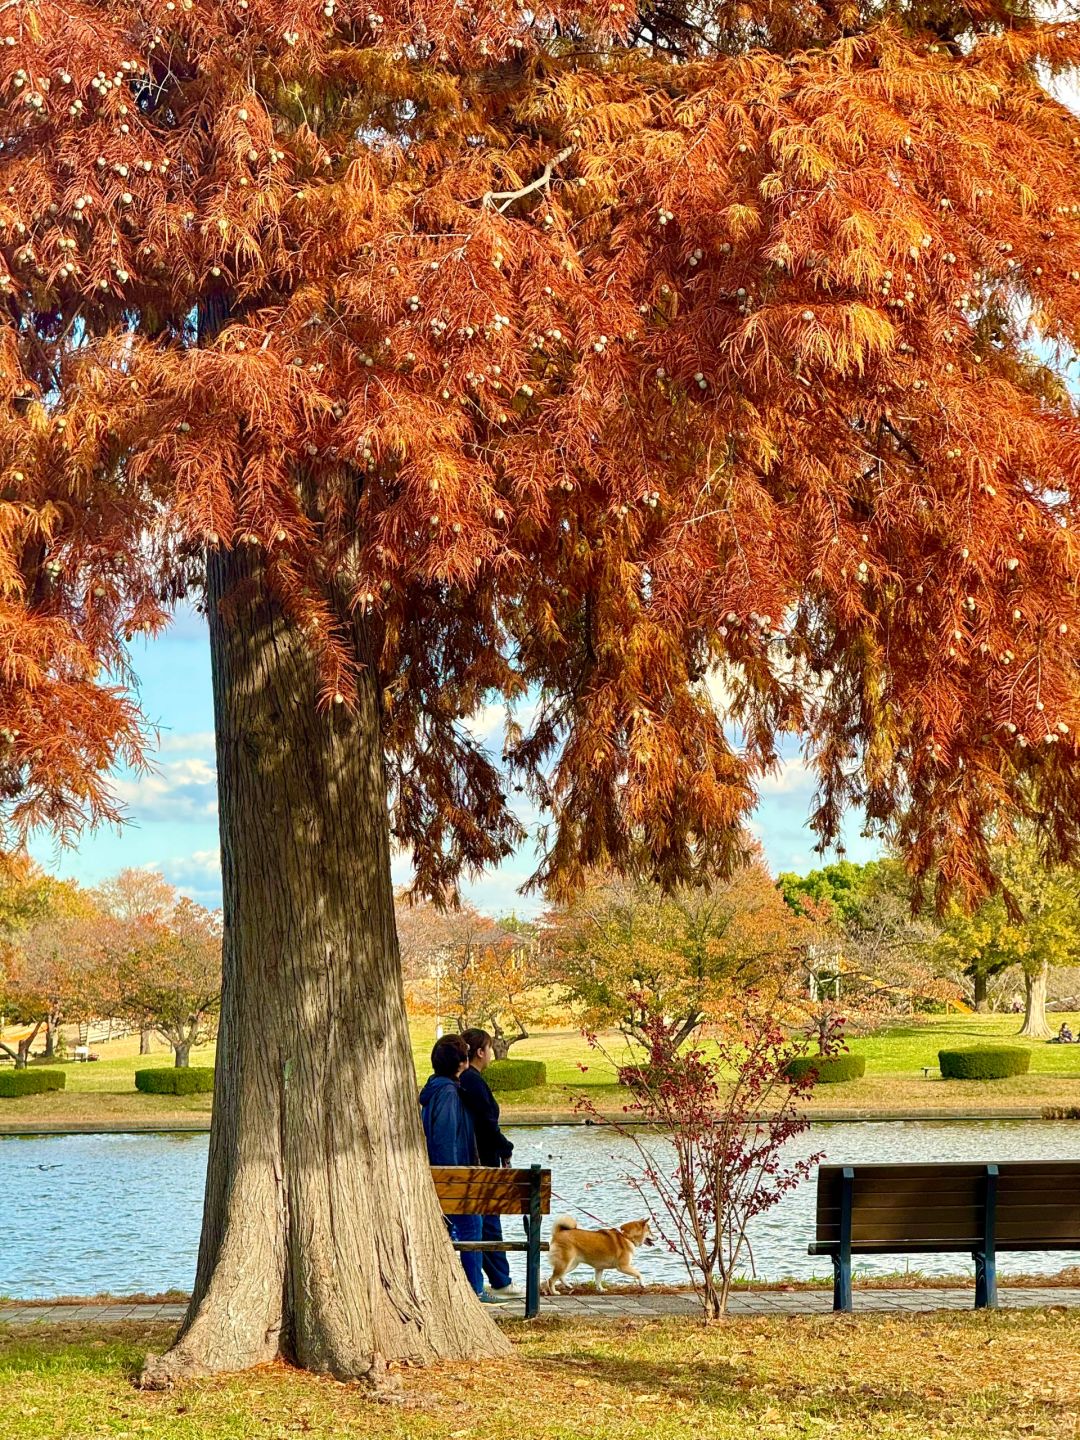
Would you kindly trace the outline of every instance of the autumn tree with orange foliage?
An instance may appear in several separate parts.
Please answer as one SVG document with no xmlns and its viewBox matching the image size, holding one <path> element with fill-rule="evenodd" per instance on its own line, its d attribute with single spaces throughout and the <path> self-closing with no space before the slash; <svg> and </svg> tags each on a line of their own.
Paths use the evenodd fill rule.
<svg viewBox="0 0 1080 1440">
<path fill-rule="evenodd" d="M 797 988 L 805 946 L 814 929 L 785 903 L 759 856 L 726 880 L 706 886 L 683 886 L 667 894 L 654 884 L 615 877 L 599 877 L 579 890 L 567 906 L 548 913 L 544 936 L 552 951 L 554 975 L 563 983 L 585 1026 L 592 1031 L 612 1026 L 647 1051 L 662 1039 L 668 1055 L 674 1055 L 738 993 L 757 988 L 776 998 Z"/>
<path fill-rule="evenodd" d="M 0 783 L 8 836 L 113 814 L 103 770 L 141 753 L 142 724 L 126 689 L 126 635 L 160 629 L 181 594 L 206 605 L 213 656 L 225 902 L 225 985 L 205 1218 L 193 1298 L 180 1340 L 148 1380 L 290 1358 L 340 1376 L 379 1375 L 387 1362 L 488 1355 L 505 1344 L 466 1292 L 426 1173 L 397 962 L 389 865 L 391 838 L 412 850 L 419 891 L 437 895 L 518 843 L 511 785 L 526 787 L 552 820 L 539 878 L 563 891 L 595 865 L 640 869 L 669 884 L 736 863 L 744 819 L 784 730 L 801 734 L 820 786 L 813 824 L 827 841 L 851 802 L 945 889 L 974 896 L 990 881 L 989 832 L 998 817 L 1032 815 L 1053 859 L 1075 853 L 1080 820 L 1075 411 L 1047 356 L 1072 353 L 1080 326 L 1080 122 L 1044 87 L 1080 55 L 1078 25 L 1041 19 L 1033 0 L 645 4 L 559 0 L 538 8 L 364 0 L 10 0 L 1 18 L 0 393 Z M 481 705 L 530 695 L 531 724 L 508 735 L 504 769 L 464 724 Z"/>
<path fill-rule="evenodd" d="M 407 1005 L 413 1014 L 450 1015 L 459 1030 L 478 1027 L 490 1032 L 496 1059 L 505 1059 L 513 1045 L 529 1037 L 530 1028 L 554 1018 L 557 1010 L 551 992 L 552 974 L 550 962 L 533 927 L 506 928 L 467 903 L 452 911 L 441 911 L 429 903 L 400 907 L 397 922 Z"/>
<path fill-rule="evenodd" d="M 51 1059 L 62 1022 L 97 1015 L 98 977 L 106 958 L 104 920 L 89 894 L 72 882 L 49 875 L 23 855 L 19 857 L 0 875 L 0 1016 L 23 1029 L 15 1045 L 0 1038 L 0 1052 L 12 1060 L 17 1068 L 25 1068 L 34 1043 L 43 1032 L 45 1055 Z"/>
<path fill-rule="evenodd" d="M 126 1016 L 141 1029 L 156 1031 L 173 1049 L 176 1068 L 188 1067 L 193 1047 L 208 1043 L 215 1034 L 222 987 L 221 937 L 220 916 L 174 892 L 173 903 L 162 917 L 141 917 L 117 926 L 118 938 L 113 964 L 116 1013 Z"/>
</svg>

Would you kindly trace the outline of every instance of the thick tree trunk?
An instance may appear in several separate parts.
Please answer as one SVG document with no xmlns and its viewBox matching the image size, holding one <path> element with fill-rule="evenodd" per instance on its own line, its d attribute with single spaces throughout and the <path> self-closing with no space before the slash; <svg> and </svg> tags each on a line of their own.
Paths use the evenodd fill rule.
<svg viewBox="0 0 1080 1440">
<path fill-rule="evenodd" d="M 148 1363 L 143 1383 L 164 1384 L 197 1373 L 238 1370 L 283 1356 L 304 1367 L 343 1378 L 380 1376 L 387 1362 L 471 1358 L 503 1353 L 508 1345 L 476 1301 L 448 1237 L 431 1182 L 419 1114 L 394 927 L 386 795 L 374 669 L 361 671 L 357 709 L 316 710 L 316 677 L 304 638 L 268 599 L 254 559 L 215 553 L 208 566 L 208 605 L 215 704 L 224 908 L 224 974 L 203 1227 L 193 1296 L 178 1341 L 166 1355 Z"/>
<path fill-rule="evenodd" d="M 151 1053 L 151 1031 L 148 1029 L 140 1029 L 139 1034 L 139 1055 L 146 1055 Z"/>
<path fill-rule="evenodd" d="M 1023 1025 L 1018 1033 L 1032 1039 L 1048 1039 L 1052 1033 L 1046 1018 L 1046 1005 L 1049 970 L 1049 966 L 1044 964 L 1039 970 L 1032 972 L 1025 969 L 1025 1008 Z"/>
<path fill-rule="evenodd" d="M 55 1048 L 55 1035 L 54 1028 L 51 1022 L 46 1022 L 44 1046 L 44 1058 L 50 1060 L 54 1058 Z"/>
<path fill-rule="evenodd" d="M 988 978 L 985 972 L 977 971 L 973 974 L 973 1000 L 976 1013 L 985 1013 L 989 1012 L 988 989 Z"/>
<path fill-rule="evenodd" d="M 174 1068 L 187 1068 L 190 1064 L 190 1050 L 191 1048 L 189 1043 L 174 1044 Z"/>
</svg>

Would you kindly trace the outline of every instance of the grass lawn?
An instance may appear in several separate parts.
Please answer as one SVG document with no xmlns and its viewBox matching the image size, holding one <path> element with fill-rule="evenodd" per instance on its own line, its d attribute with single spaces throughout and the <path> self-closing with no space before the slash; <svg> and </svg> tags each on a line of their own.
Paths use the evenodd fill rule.
<svg viewBox="0 0 1080 1440">
<path fill-rule="evenodd" d="M 510 1323 L 515 1354 L 497 1363 L 402 1372 L 394 1403 L 373 1401 L 362 1390 L 275 1366 L 244 1375 L 203 1381 L 164 1395 L 139 1393 L 131 1384 L 145 1353 L 168 1344 L 169 1330 L 135 1325 L 38 1330 L 0 1326 L 0 1405 L 38 1440 L 130 1440 L 283 1440 L 302 1434 L 317 1440 L 362 1435 L 368 1440 L 642 1440 L 828 1437 L 832 1440 L 967 1440 L 980 1433 L 1004 1439 L 1075 1436 L 1080 1402 L 1080 1312 L 1054 1311 L 885 1316 L 739 1319 L 705 1328 L 694 1321 Z"/>
<path fill-rule="evenodd" d="M 1019 1016 L 945 1016 L 893 1027 L 850 1043 L 852 1049 L 867 1056 L 867 1074 L 857 1083 L 819 1086 L 812 1100 L 811 1112 L 824 1117 L 836 1110 L 933 1115 L 945 1111 L 1016 1110 L 1080 1104 L 1080 1047 L 1029 1043 L 1016 1037 Z M 171 1065 L 171 1053 L 159 1044 L 151 1056 L 139 1056 L 136 1037 L 96 1047 L 103 1059 L 93 1064 L 66 1063 L 67 1087 L 64 1092 L 0 1100 L 0 1123 L 27 1121 L 60 1125 L 76 1123 L 171 1123 L 209 1115 L 211 1096 L 176 1097 L 143 1095 L 134 1090 L 133 1073 L 140 1065 Z M 589 1049 L 577 1031 L 565 1030 L 540 1033 L 514 1048 L 513 1054 L 546 1062 L 549 1084 L 544 1088 L 506 1094 L 500 1099 L 508 1118 L 521 1111 L 571 1113 L 574 1095 L 586 1091 L 601 1108 L 620 1109 L 626 1096 L 614 1082 L 613 1065 Z M 993 1082 L 942 1081 L 937 1070 L 937 1050 L 981 1044 L 1022 1044 L 1032 1050 L 1030 1074 Z M 418 1076 L 425 1078 L 433 1035 L 430 1020 L 413 1025 L 413 1050 Z M 213 1064 L 213 1047 L 193 1053 L 192 1064 Z M 1080 1015 L 1054 1015 L 1054 1026 L 1067 1018 L 1075 1033 L 1080 1032 Z M 615 1056 L 626 1052 L 618 1035 L 605 1041 Z"/>
</svg>

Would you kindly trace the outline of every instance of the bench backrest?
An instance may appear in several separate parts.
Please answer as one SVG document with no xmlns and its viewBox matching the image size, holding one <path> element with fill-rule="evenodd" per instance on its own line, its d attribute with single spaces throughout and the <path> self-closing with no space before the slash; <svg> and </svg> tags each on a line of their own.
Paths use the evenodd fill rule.
<svg viewBox="0 0 1080 1440">
<path fill-rule="evenodd" d="M 926 1252 L 977 1249 L 985 1234 L 988 1167 L 985 1163 L 964 1162 L 939 1164 L 853 1165 L 851 1251 Z M 993 1194 L 993 1229 L 997 1249 L 1080 1249 L 1080 1162 L 999 1162 Z M 843 1166 L 826 1165 L 819 1168 L 817 1198 L 817 1248 L 840 1245 Z"/>
<path fill-rule="evenodd" d="M 431 1170 L 443 1214 L 481 1214 L 526 1215 L 530 1213 L 534 1179 L 534 1173 L 531 1169 L 513 1168 L 433 1166 Z M 551 1171 L 545 1169 L 538 1171 L 540 1214 L 549 1214 L 551 1198 Z"/>
</svg>

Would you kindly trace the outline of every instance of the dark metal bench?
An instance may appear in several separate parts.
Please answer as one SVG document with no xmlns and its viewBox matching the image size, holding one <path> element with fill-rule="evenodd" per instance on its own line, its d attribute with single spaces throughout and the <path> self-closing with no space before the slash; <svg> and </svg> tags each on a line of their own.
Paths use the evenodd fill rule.
<svg viewBox="0 0 1080 1440">
<path fill-rule="evenodd" d="M 976 1265 L 975 1308 L 996 1308 L 996 1255 L 1003 1251 L 1080 1250 L 1080 1162 L 1022 1162 L 820 1166 L 818 1177 L 816 1239 L 807 1253 L 831 1256 L 834 1268 L 834 1311 L 852 1311 L 851 1257 L 873 1254 L 971 1253 Z"/>
<path fill-rule="evenodd" d="M 548 1246 L 541 1241 L 541 1216 L 550 1213 L 551 1191 L 551 1171 L 534 1165 L 528 1169 L 481 1167 L 431 1167 L 442 1212 L 448 1215 L 522 1215 L 525 1219 L 526 1240 L 522 1241 L 454 1241 L 457 1251 L 526 1251 L 526 1319 L 534 1318 L 538 1312 L 540 1253 Z"/>
</svg>

